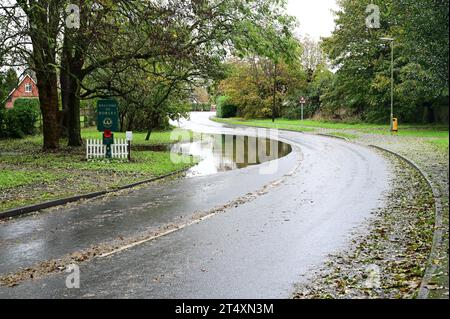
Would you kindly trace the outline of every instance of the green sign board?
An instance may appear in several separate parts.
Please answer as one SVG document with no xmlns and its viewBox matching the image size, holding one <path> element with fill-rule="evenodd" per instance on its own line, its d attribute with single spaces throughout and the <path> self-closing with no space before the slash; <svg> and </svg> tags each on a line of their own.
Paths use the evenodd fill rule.
<svg viewBox="0 0 450 319">
<path fill-rule="evenodd" d="M 120 130 L 119 123 L 119 110 L 117 101 L 110 99 L 103 100 L 99 100 L 97 103 L 97 125 L 98 131 L 109 131 L 116 132 Z"/>
</svg>

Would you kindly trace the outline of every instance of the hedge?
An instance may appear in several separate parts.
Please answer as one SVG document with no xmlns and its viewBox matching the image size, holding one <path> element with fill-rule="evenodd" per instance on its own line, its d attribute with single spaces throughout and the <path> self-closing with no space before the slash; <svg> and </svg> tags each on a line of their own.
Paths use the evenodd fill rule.
<svg viewBox="0 0 450 319">
<path fill-rule="evenodd" d="M 237 113 L 237 106 L 231 103 L 231 98 L 227 96 L 220 96 L 217 100 L 217 117 L 220 118 L 227 118 L 236 117 Z"/>
<path fill-rule="evenodd" d="M 40 103 L 38 98 L 19 98 L 14 101 L 14 108 L 18 108 L 16 107 L 23 108 L 31 108 L 37 111 L 41 110 L 40 109 Z"/>
<path fill-rule="evenodd" d="M 4 109 L 0 110 L 0 137 L 17 138 L 22 138 L 26 135 L 31 135 L 35 133 L 35 124 L 39 117 L 39 101 L 36 99 L 22 99 L 24 98 L 16 100 L 12 109 Z"/>
<path fill-rule="evenodd" d="M 5 123 L 4 120 L 6 109 L 5 110 L 4 106 L 0 105 L 0 138 L 5 137 L 6 135 L 5 131 L 6 131 Z"/>
</svg>

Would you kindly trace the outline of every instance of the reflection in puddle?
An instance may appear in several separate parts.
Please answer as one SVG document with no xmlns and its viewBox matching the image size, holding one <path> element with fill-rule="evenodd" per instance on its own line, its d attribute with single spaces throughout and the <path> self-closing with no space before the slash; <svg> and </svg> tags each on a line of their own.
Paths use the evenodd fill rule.
<svg viewBox="0 0 450 319">
<path fill-rule="evenodd" d="M 291 146 L 282 142 L 271 140 L 267 138 L 262 138 L 242 136 L 207 134 L 200 134 L 193 142 L 189 143 L 184 142 L 175 144 L 171 146 L 171 152 L 186 155 L 191 155 L 200 159 L 200 163 L 188 171 L 188 176 L 205 176 L 236 169 L 241 169 L 253 165 L 257 165 L 283 157 L 292 152 Z"/>
</svg>

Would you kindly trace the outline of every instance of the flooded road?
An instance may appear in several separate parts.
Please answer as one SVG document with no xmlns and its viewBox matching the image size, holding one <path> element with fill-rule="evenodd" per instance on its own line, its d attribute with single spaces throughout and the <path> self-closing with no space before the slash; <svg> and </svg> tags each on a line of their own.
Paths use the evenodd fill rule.
<svg viewBox="0 0 450 319">
<path fill-rule="evenodd" d="M 199 163 L 188 171 L 187 176 L 189 177 L 213 175 L 218 173 L 232 170 L 245 168 L 249 166 L 259 165 L 266 162 L 276 160 L 286 156 L 292 152 L 292 148 L 289 144 L 266 138 L 220 134 L 206 134 L 200 133 L 194 135 L 194 142 L 184 143 L 177 143 L 169 147 L 172 153 L 194 156 L 199 159 Z"/>
<path fill-rule="evenodd" d="M 384 159 L 373 151 L 364 147 L 329 138 L 290 132 L 280 132 L 277 138 L 268 139 L 290 146 L 276 156 L 285 155 L 279 159 L 266 161 L 259 165 L 247 165 L 240 169 L 226 170 L 239 167 L 239 161 L 221 156 L 203 156 L 205 162 L 210 157 L 213 163 L 194 177 L 155 183 L 119 196 L 110 196 L 11 221 L 0 225 L 0 274 L 13 272 L 20 267 L 25 267 L 121 237 L 129 237 L 182 220 L 192 220 L 198 212 L 207 211 L 214 207 L 224 207 L 219 212 L 164 236 L 122 249 L 104 258 L 95 258 L 80 265 L 81 289 L 67 289 L 65 285 L 66 273 L 54 273 L 37 280 L 26 280 L 14 288 L 0 287 L 0 297 L 55 298 L 289 298 L 296 284 L 311 275 L 326 259 L 328 255 L 347 248 L 351 241 L 351 231 L 364 229 L 364 222 L 376 208 L 383 205 L 383 194 L 388 188 L 389 168 Z M 216 136 L 258 136 L 255 130 L 227 126 L 209 121 L 210 113 L 194 113 L 191 120 L 180 123 L 181 127 Z M 189 147 L 188 152 L 195 152 L 196 147 Z M 205 143 L 212 143 L 208 136 Z"/>
</svg>

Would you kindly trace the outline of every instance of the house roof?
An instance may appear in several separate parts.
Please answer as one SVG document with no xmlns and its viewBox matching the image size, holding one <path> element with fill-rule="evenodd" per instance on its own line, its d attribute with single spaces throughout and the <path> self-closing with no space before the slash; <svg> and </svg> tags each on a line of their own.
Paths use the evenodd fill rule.
<svg viewBox="0 0 450 319">
<path fill-rule="evenodd" d="M 20 87 L 23 82 L 26 78 L 30 78 L 32 82 L 36 85 L 37 85 L 36 81 L 28 74 L 26 74 L 19 83 L 9 94 L 6 99 L 7 100 L 9 99 L 12 94 L 13 94 L 15 90 L 16 91 L 18 87 Z"/>
</svg>

